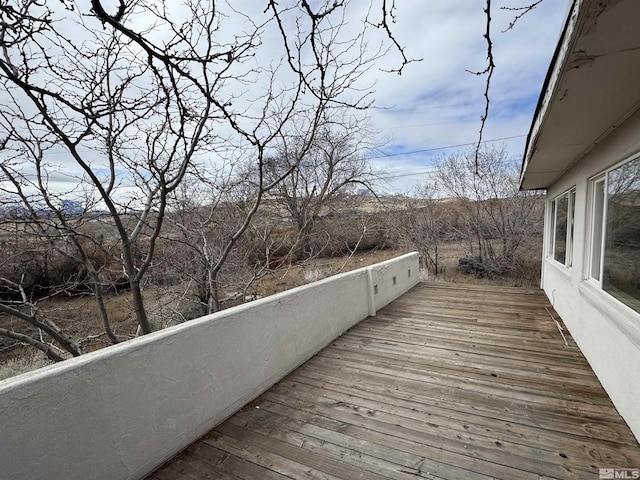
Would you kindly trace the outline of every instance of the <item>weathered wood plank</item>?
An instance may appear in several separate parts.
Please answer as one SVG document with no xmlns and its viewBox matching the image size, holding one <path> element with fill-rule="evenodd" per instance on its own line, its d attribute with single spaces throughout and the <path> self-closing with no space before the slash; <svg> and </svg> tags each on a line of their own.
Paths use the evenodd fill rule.
<svg viewBox="0 0 640 480">
<path fill-rule="evenodd" d="M 303 463 L 298 462 L 272 452 L 266 449 L 257 442 L 253 442 L 238 434 L 239 429 L 229 430 L 229 424 L 225 422 L 201 439 L 202 442 L 233 454 L 246 461 L 274 471 L 286 477 L 297 479 L 322 480 L 340 480 L 342 479 L 315 469 Z"/>
<path fill-rule="evenodd" d="M 408 354 L 400 349 L 355 348 L 347 346 L 339 346 L 334 344 L 332 349 L 322 353 L 328 358 L 342 359 L 349 358 L 356 360 L 366 357 L 372 362 L 392 367 L 402 363 L 403 368 L 410 367 L 418 371 L 427 370 L 434 372 L 449 372 L 453 374 L 485 379 L 489 375 L 493 382 L 500 381 L 516 384 L 523 381 L 529 385 L 535 384 L 539 389 L 554 389 L 562 388 L 568 391 L 576 389 L 582 397 L 586 394 L 605 398 L 600 384 L 593 377 L 576 375 L 559 375 L 544 369 L 534 368 L 530 365 L 520 368 L 514 368 L 513 364 L 496 362 L 489 367 L 485 359 L 472 360 L 468 357 L 464 360 L 449 355 L 445 356 L 423 355 L 419 352 L 412 352 Z"/>
<path fill-rule="evenodd" d="M 388 392 L 395 397 L 417 399 L 428 409 L 434 406 L 468 412 L 475 415 L 481 415 L 491 419 L 503 419 L 511 423 L 523 424 L 545 429 L 554 432 L 568 433 L 580 436 L 589 435 L 593 440 L 637 444 L 631 436 L 625 423 L 618 417 L 607 416 L 605 420 L 592 419 L 569 410 L 559 411 L 555 408 L 542 405 L 521 404 L 510 399 L 479 395 L 467 392 L 459 388 L 425 388 L 425 384 L 386 376 L 382 377 L 370 374 L 363 374 L 351 377 L 339 371 L 331 377 L 326 370 L 318 371 L 304 365 L 305 370 L 295 373 L 308 376 L 318 373 L 317 379 L 328 383 L 333 379 L 340 378 L 360 386 L 366 385 L 367 389 L 376 389 L 381 392 Z"/>
<path fill-rule="evenodd" d="M 322 451 L 304 442 L 297 444 L 287 442 L 278 438 L 273 434 L 266 435 L 251 429 L 238 426 L 227 420 L 215 430 L 225 435 L 230 436 L 240 441 L 247 441 L 269 452 L 297 463 L 337 478 L 349 478 L 367 480 L 385 480 L 384 476 L 371 471 L 366 471 L 347 462 L 338 461 L 329 451 Z M 276 432 L 275 426 L 272 431 Z"/>
<path fill-rule="evenodd" d="M 436 345 L 425 344 L 419 349 L 407 352 L 406 345 L 390 342 L 372 342 L 365 338 L 346 335 L 333 342 L 332 349 L 339 351 L 346 349 L 356 349 L 362 351 L 378 352 L 382 354 L 399 355 L 406 355 L 411 358 L 437 360 L 444 363 L 461 363 L 471 365 L 477 364 L 486 365 L 487 361 L 486 353 L 479 351 L 468 352 Z M 508 368 L 515 371 L 538 372 L 558 378 L 569 378 L 589 384 L 599 385 L 597 378 L 585 371 L 584 366 L 575 366 L 564 363 L 541 363 L 497 356 L 493 356 L 490 361 L 497 368 Z"/>
<path fill-rule="evenodd" d="M 407 402 L 392 396 L 375 395 L 371 398 L 354 389 L 346 391 L 333 390 L 326 385 L 320 386 L 311 381 L 304 383 L 289 381 L 286 386 L 306 394 L 321 396 L 319 402 L 328 401 L 357 406 L 360 411 L 381 412 L 414 421 L 425 422 L 435 433 L 452 438 L 467 438 L 472 437 L 486 445 L 490 445 L 498 439 L 504 448 L 514 443 L 512 451 L 520 451 L 520 446 L 537 449 L 541 452 L 537 457 L 549 462 L 579 468 L 585 464 L 605 455 L 611 461 L 615 460 L 615 464 L 626 463 L 637 454 L 637 448 L 624 445 L 600 445 L 600 452 L 595 456 L 594 452 L 586 447 L 587 437 L 577 438 L 566 435 L 548 435 L 545 430 L 505 422 L 495 419 L 484 418 L 472 415 L 461 415 L 457 412 L 443 409 L 425 408 L 415 402 Z M 568 459 L 560 455 L 568 455 Z"/>
<path fill-rule="evenodd" d="M 281 416 L 259 409 L 240 412 L 228 421 L 232 424 L 265 436 L 272 440 L 276 439 L 290 445 L 294 448 L 300 448 L 309 453 L 316 454 L 336 460 L 337 470 L 343 470 L 342 463 L 367 473 L 373 478 L 379 478 L 380 474 L 384 478 L 402 480 L 414 480 L 419 473 L 418 469 L 423 459 L 419 458 L 411 465 L 401 465 L 395 462 L 380 458 L 380 448 L 369 451 L 371 446 L 358 439 L 350 437 L 349 445 L 344 445 L 344 438 L 337 432 L 327 431 L 321 440 L 309 433 L 300 432 L 300 428 L 293 423 L 282 422 Z"/>
<path fill-rule="evenodd" d="M 611 407 L 610 403 L 606 397 L 599 395 L 586 400 L 579 392 L 568 389 L 569 393 L 563 394 L 557 391 L 535 389 L 523 382 L 506 383 L 497 381 L 488 373 L 485 379 L 478 375 L 459 375 L 449 372 L 420 371 L 406 364 L 401 371 L 382 362 L 376 363 L 367 359 L 361 359 L 332 358 L 327 354 L 319 354 L 314 363 L 316 367 L 357 373 L 363 371 L 381 375 L 392 380 L 399 377 L 440 387 L 441 386 L 460 389 L 464 392 L 470 391 L 477 394 L 502 397 L 534 405 L 540 404 L 544 405 L 563 406 L 569 410 L 574 409 L 581 412 L 593 412 L 597 414 L 602 408 Z"/>
<path fill-rule="evenodd" d="M 473 471 L 461 468 L 458 464 L 460 457 L 455 455 L 442 455 L 436 451 L 432 451 L 423 445 L 403 438 L 390 438 L 385 434 L 349 423 L 341 422 L 332 418 L 323 416 L 316 412 L 312 413 L 306 410 L 293 408 L 262 398 L 259 403 L 262 409 L 300 421 L 304 425 L 303 429 L 308 430 L 317 434 L 316 426 L 325 428 L 329 431 L 339 432 L 347 438 L 359 439 L 366 438 L 368 442 L 374 445 L 388 445 L 392 443 L 396 448 L 400 448 L 404 455 L 413 453 L 416 457 L 425 454 L 418 468 L 421 477 L 432 475 L 452 480 L 486 480 L 493 478 Z M 449 464 L 442 461 L 441 457 L 447 458 L 455 463 Z"/>
<path fill-rule="evenodd" d="M 356 406 L 341 405 L 338 401 L 331 405 L 322 405 L 319 401 L 309 402 L 301 401 L 293 395 L 284 395 L 278 396 L 270 391 L 267 398 L 276 399 L 294 409 L 307 410 L 313 406 L 313 411 L 338 420 L 346 425 L 342 432 L 349 432 L 352 426 L 358 427 L 359 431 L 368 431 L 368 438 L 374 438 L 380 434 L 385 442 L 395 448 L 399 448 L 402 444 L 406 449 L 406 440 L 418 445 L 415 449 L 406 451 L 421 452 L 427 458 L 492 477 L 501 478 L 537 479 L 537 475 L 511 466 L 507 455 L 503 455 L 500 464 L 482 457 L 481 452 L 474 448 L 465 448 L 465 444 L 460 441 L 451 441 L 439 436 L 435 438 L 424 431 L 414 422 L 403 422 L 395 418 L 390 422 L 376 419 L 376 411 L 361 410 Z"/>
<path fill-rule="evenodd" d="M 203 442 L 197 442 L 191 452 L 192 455 L 206 463 L 212 470 L 225 475 L 229 475 L 242 480 L 250 480 L 258 478 L 262 480 L 282 480 L 288 478 L 269 469 L 251 462 L 248 462 L 236 456 L 207 444 Z"/>
<path fill-rule="evenodd" d="M 156 472 L 153 477 L 159 480 L 196 480 L 200 479 L 211 480 L 242 480 L 242 478 L 231 475 L 219 470 L 209 462 L 205 461 L 193 454 L 196 449 L 203 448 L 198 445 L 194 446 L 192 445 L 182 454 L 167 465 Z"/>
<path fill-rule="evenodd" d="M 449 308 L 438 309 L 431 306 L 422 313 L 413 312 L 413 318 L 410 311 L 404 312 L 398 310 L 390 311 L 382 311 L 366 325 L 371 326 L 379 324 L 384 326 L 394 322 L 400 326 L 427 330 L 432 326 L 452 327 L 460 333 L 476 334 L 483 331 L 499 333 L 501 338 L 508 339 L 509 335 L 517 337 L 525 334 L 533 339 L 544 338 L 551 341 L 562 340 L 554 320 L 551 316 L 547 314 L 526 318 L 517 318 L 513 313 L 500 316 L 495 313 L 477 310 L 466 312 Z M 469 330 L 460 330 L 466 327 Z"/>
<path fill-rule="evenodd" d="M 511 442 L 502 437 L 491 437 L 474 435 L 468 430 L 453 429 L 450 422 L 440 425 L 433 423 L 431 416 L 397 407 L 392 407 L 346 396 L 321 396 L 297 388 L 283 391 L 278 397 L 281 401 L 291 402 L 297 401 L 296 408 L 302 408 L 312 402 L 316 405 L 316 411 L 335 416 L 345 423 L 354 423 L 369 429 L 390 433 L 398 427 L 402 428 L 404 438 L 410 438 L 428 447 L 437 448 L 460 455 L 483 459 L 491 463 L 504 464 L 516 469 L 533 473 L 537 472 L 552 476 L 576 479 L 582 479 L 590 469 L 589 465 L 581 465 L 586 471 L 579 470 L 577 465 L 572 464 L 573 452 L 568 452 L 565 447 L 558 451 L 553 452 Z M 392 446 L 393 439 L 388 439 Z M 268 395 L 278 395 L 274 392 Z"/>
<path fill-rule="evenodd" d="M 592 460 L 606 461 L 610 464 L 618 464 L 629 463 L 627 458 L 633 458 L 637 452 L 636 445 L 622 445 L 604 441 L 599 441 L 597 450 L 592 447 L 592 438 L 586 431 L 583 435 L 567 434 L 521 423 L 511 422 L 501 418 L 490 417 L 478 414 L 470 408 L 459 410 L 440 406 L 423 404 L 420 397 L 399 395 L 389 390 L 376 391 L 368 385 L 364 387 L 319 381 L 302 375 L 296 375 L 296 380 L 321 389 L 325 396 L 340 399 L 342 394 L 352 397 L 359 397 L 375 402 L 379 405 L 389 404 L 402 407 L 409 412 L 426 412 L 429 423 L 437 425 L 446 425 L 463 432 L 470 432 L 483 436 L 508 438 L 513 442 L 555 452 L 560 447 L 578 452 L 585 461 Z M 269 409 L 265 404 L 266 396 L 260 406 Z"/>
</svg>

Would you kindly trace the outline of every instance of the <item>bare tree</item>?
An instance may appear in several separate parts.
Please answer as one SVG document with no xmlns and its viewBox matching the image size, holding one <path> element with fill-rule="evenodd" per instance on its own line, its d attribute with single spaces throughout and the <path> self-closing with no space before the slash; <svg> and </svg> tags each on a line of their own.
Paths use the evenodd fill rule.
<svg viewBox="0 0 640 480">
<path fill-rule="evenodd" d="M 40 204 L 56 219 L 41 228 L 40 234 L 86 239 L 89 245 L 101 244 L 95 236 L 68 221 L 60 202 L 81 188 L 90 204 L 108 214 L 91 219 L 104 224 L 115 243 L 107 252 L 119 260 L 131 294 L 132 313 L 142 335 L 153 329 L 145 307 L 143 290 L 163 228 L 170 198 L 190 171 L 197 179 L 213 175 L 225 158 L 233 162 L 250 161 L 257 180 L 240 223 L 221 249 L 215 264 L 221 265 L 247 230 L 265 194 L 294 170 L 295 164 L 274 177 L 265 177 L 265 164 L 280 140 L 293 133 L 299 138 L 299 152 L 304 153 L 314 145 L 319 125 L 333 106 L 367 108 L 371 89 L 358 83 L 363 75 L 385 51 L 367 49 L 367 31 L 372 25 L 383 30 L 402 57 L 398 72 L 409 62 L 388 27 L 394 3 L 382 2 L 381 21 L 375 22 L 371 10 L 360 32 L 350 33 L 343 27 L 350 2 L 288 3 L 269 1 L 263 13 L 244 14 L 239 7 L 226 3 L 189 0 L 174 3 L 145 0 L 121 0 L 113 5 L 99 0 L 92 0 L 90 5 L 69 1 L 44 3 L 37 0 L 11 1 L 0 4 L 0 81 L 4 89 L 0 118 L 0 142 L 4 190 L 38 223 Z M 83 244 L 72 239 L 73 253 L 88 269 L 97 300 L 106 281 L 103 270 L 92 268 Z M 262 38 L 273 33 L 280 38 L 281 60 L 261 59 L 268 52 Z M 109 332 L 108 317 L 102 322 Z"/>
<path fill-rule="evenodd" d="M 323 119 L 312 143 L 305 143 L 300 134 L 286 138 L 282 138 L 276 156 L 269 158 L 266 164 L 265 173 L 268 179 L 283 178 L 272 191 L 270 195 L 276 205 L 282 209 L 295 226 L 297 236 L 293 243 L 292 252 L 297 259 L 314 254 L 311 239 L 318 220 L 322 214 L 327 214 L 340 200 L 361 190 L 367 193 L 374 193 L 373 186 L 379 175 L 367 159 L 367 155 L 374 147 L 372 134 L 365 119 L 347 116 L 344 111 L 337 112 L 333 111 L 330 118 Z"/>
<path fill-rule="evenodd" d="M 443 195 L 455 198 L 459 216 L 465 220 L 470 238 L 470 253 L 473 258 L 474 267 L 487 272 L 504 273 L 517 266 L 517 252 L 527 237 L 540 232 L 542 220 L 539 198 L 539 192 L 519 192 L 518 165 L 510 159 L 505 147 L 499 148 L 485 148 L 480 151 L 476 162 L 475 150 L 462 153 L 456 153 L 440 159 L 436 171 L 437 180 Z"/>
<path fill-rule="evenodd" d="M 5 140 L 4 150 L 14 155 L 3 163 L 3 171 L 28 210 L 34 210 L 34 203 L 41 202 L 59 219 L 58 227 L 63 235 L 78 236 L 79 232 L 68 227 L 56 200 L 65 194 L 52 185 L 52 177 L 66 173 L 47 159 L 56 154 L 68 155 L 75 180 L 91 189 L 91 193 L 109 213 L 113 228 L 119 240 L 121 261 L 131 290 L 133 311 L 142 334 L 152 331 L 143 303 L 142 280 L 151 263 L 165 208 L 167 195 L 179 185 L 200 142 L 208 136 L 207 122 L 212 108 L 211 102 L 193 103 L 193 88 L 177 75 L 181 62 L 154 63 L 142 55 L 125 35 L 99 28 L 95 19 L 67 6 L 62 17 L 60 12 L 34 2 L 25 2 L 18 8 L 2 11 L 13 24 L 1 32 L 5 47 L 0 67 L 3 82 L 13 102 L 1 112 Z M 73 26 L 87 35 L 87 41 L 78 42 L 64 36 L 62 25 Z M 201 30 L 203 25 L 193 25 L 194 30 Z M 136 249 L 144 252 L 137 257 Z M 22 167 L 26 159 L 29 168 Z"/>
<path fill-rule="evenodd" d="M 396 234 L 399 243 L 402 247 L 419 251 L 428 269 L 436 276 L 444 270 L 440 261 L 443 245 L 451 236 L 452 232 L 455 228 L 451 221 L 451 207 L 448 199 L 444 199 L 435 178 L 431 177 L 421 185 L 415 193 L 416 199 L 409 203 L 407 210 L 396 214 Z"/>
<path fill-rule="evenodd" d="M 357 187 L 371 189 L 376 174 L 363 155 L 372 147 L 367 122 L 352 117 L 348 122 L 345 107 L 324 109 L 331 119 L 323 119 L 314 131 L 304 130 L 293 136 L 282 135 L 277 142 L 279 156 L 265 159 L 262 172 L 251 162 L 240 166 L 235 163 L 215 177 L 203 176 L 183 184 L 172 196 L 174 206 L 166 217 L 171 227 L 164 237 L 182 252 L 176 255 L 162 255 L 177 260 L 165 262 L 174 270 L 182 272 L 196 290 L 201 314 L 217 312 L 227 300 L 239 300 L 257 279 L 291 265 L 292 252 L 301 254 L 310 244 L 312 229 L 320 215 L 328 211 Z M 281 233 L 293 218 L 297 234 L 293 241 Z M 268 201 L 262 203 L 258 211 L 252 209 L 257 197 L 265 197 Z M 222 290 L 232 286 L 231 297 L 227 298 Z M 282 222 L 273 222 L 284 211 Z M 301 125 L 309 124 L 305 118 Z M 260 174 L 265 179 L 260 184 Z M 246 227 L 250 215 L 251 223 Z"/>
<path fill-rule="evenodd" d="M 14 292 L 13 304 L 0 303 L 0 311 L 24 319 L 25 313 L 18 308 L 24 305 L 31 313 L 28 323 L 42 329 L 36 320 L 38 294 L 32 290 L 38 287 L 45 290 L 47 295 L 89 291 L 95 299 L 104 331 L 112 343 L 118 343 L 119 339 L 111 328 L 108 312 L 104 302 L 105 292 L 121 274 L 109 270 L 108 265 L 114 261 L 113 246 L 104 243 L 104 232 L 96 225 L 90 226 L 90 219 L 77 200 L 62 200 L 53 195 L 35 195 L 43 201 L 39 206 L 32 196 L 26 194 L 23 187 L 27 186 L 40 191 L 45 190 L 41 180 L 36 186 L 25 181 L 5 165 L 0 165 L 0 171 L 5 172 L 7 186 L 15 190 L 19 207 L 12 217 L 2 216 L 0 223 L 2 229 L 12 225 L 19 233 L 11 243 L 12 257 L 5 257 L 0 276 L 0 281 L 9 292 Z M 75 356 L 81 353 L 80 347 L 69 339 L 61 343 L 66 334 L 46 318 L 43 323 L 49 322 L 51 330 L 43 329 L 70 353 Z M 39 277 L 33 275 L 29 286 L 25 285 L 25 263 L 31 263 L 34 252 L 43 252 L 38 256 L 42 273 Z M 22 255 L 27 262 L 13 262 Z M 11 202 L 2 202 L 5 210 Z M 5 240 L 2 247 L 8 247 Z"/>
<path fill-rule="evenodd" d="M 167 269 L 180 276 L 182 282 L 186 281 L 192 286 L 189 290 L 195 293 L 199 307 L 198 315 L 212 313 L 221 309 L 224 300 L 221 283 L 228 283 L 230 277 L 240 284 L 244 274 L 253 267 L 262 250 L 253 243 L 253 232 L 256 213 L 251 211 L 257 193 L 241 178 L 229 178 L 222 179 L 190 180 L 174 193 L 171 203 L 172 207 L 167 216 L 167 228 L 163 236 L 165 248 L 162 257 Z M 248 216 L 252 223 L 246 227 Z"/>
</svg>

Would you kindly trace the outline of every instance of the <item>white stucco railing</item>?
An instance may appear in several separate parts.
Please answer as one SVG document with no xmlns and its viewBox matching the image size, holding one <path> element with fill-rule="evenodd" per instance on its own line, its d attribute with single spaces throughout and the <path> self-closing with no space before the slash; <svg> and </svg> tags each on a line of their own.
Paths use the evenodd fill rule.
<svg viewBox="0 0 640 480">
<path fill-rule="evenodd" d="M 418 253 L 412 253 L 388 261 L 342 274 L 188 322 L 95 352 L 0 382 L 0 479 L 135 479 L 143 477 L 270 387 L 358 322 L 409 290 L 420 281 Z"/>
</svg>

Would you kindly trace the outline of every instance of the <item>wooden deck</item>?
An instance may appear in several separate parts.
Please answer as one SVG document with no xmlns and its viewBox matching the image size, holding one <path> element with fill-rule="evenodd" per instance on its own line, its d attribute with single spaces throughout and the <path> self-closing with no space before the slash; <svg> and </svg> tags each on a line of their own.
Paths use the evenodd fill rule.
<svg viewBox="0 0 640 480">
<path fill-rule="evenodd" d="M 598 468 L 640 468 L 640 448 L 567 332 L 568 348 L 549 312 L 558 318 L 541 292 L 517 289 L 422 283 L 378 313 L 357 325 L 282 381 L 147 478 L 154 480 L 183 479 L 363 479 L 367 480 L 428 478 L 465 480 L 494 478 L 511 480 L 598 479 Z"/>
</svg>

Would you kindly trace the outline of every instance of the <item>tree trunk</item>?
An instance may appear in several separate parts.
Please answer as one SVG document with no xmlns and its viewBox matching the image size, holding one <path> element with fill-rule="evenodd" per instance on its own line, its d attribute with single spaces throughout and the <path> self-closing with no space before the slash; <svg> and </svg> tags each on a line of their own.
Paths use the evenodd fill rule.
<svg viewBox="0 0 640 480">
<path fill-rule="evenodd" d="M 104 302 L 103 290 L 101 280 L 98 273 L 93 267 L 90 261 L 86 258 L 86 264 L 94 284 L 94 292 L 95 294 L 99 312 L 103 326 L 104 331 L 113 344 L 119 343 L 120 341 L 111 328 L 110 322 L 106 306 Z"/>
<path fill-rule="evenodd" d="M 142 292 L 139 280 L 130 278 L 130 286 L 132 297 L 132 305 L 135 317 L 138 324 L 138 331 L 141 336 L 152 332 L 152 330 L 144 305 Z"/>
<path fill-rule="evenodd" d="M 214 313 L 220 310 L 221 308 L 219 300 L 219 286 L 217 278 L 217 273 L 210 270 L 209 275 L 209 298 L 207 312 L 209 314 Z"/>
</svg>

